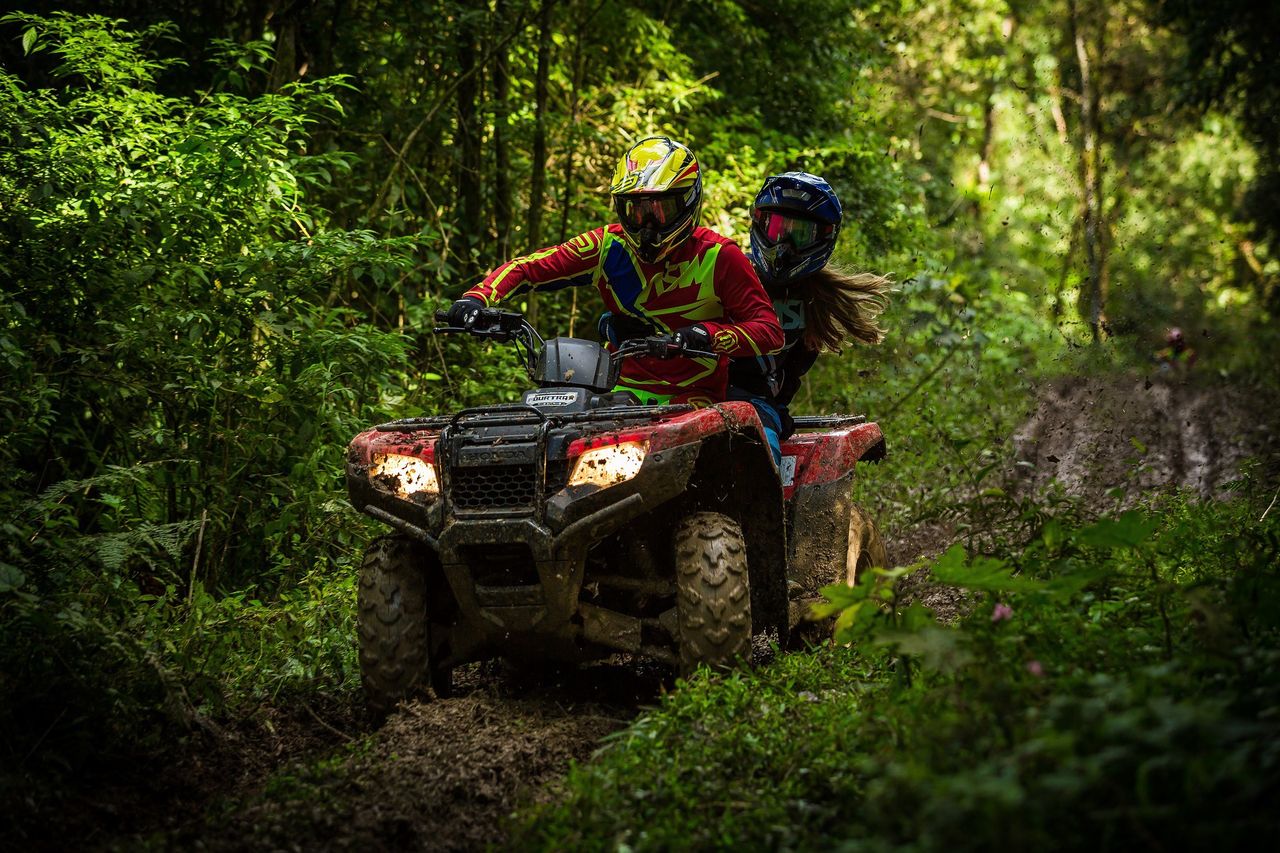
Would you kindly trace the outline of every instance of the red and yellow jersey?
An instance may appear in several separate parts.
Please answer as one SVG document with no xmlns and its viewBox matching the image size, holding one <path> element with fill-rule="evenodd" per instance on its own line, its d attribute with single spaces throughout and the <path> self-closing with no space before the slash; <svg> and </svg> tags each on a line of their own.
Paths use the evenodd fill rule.
<svg viewBox="0 0 1280 853">
<path fill-rule="evenodd" d="M 702 226 L 668 256 L 654 265 L 641 262 L 624 238 L 620 225 L 614 224 L 582 234 L 565 243 L 506 262 L 465 295 L 483 299 L 487 305 L 530 290 L 550 291 L 572 286 L 595 285 L 609 311 L 646 320 L 661 331 L 672 332 L 697 322 L 710 332 L 719 359 L 673 359 L 631 358 L 625 362 L 620 380 L 623 385 L 692 402 L 705 403 L 725 400 L 728 357 L 764 356 L 780 350 L 784 338 L 776 314 L 750 262 L 734 242 Z"/>
</svg>

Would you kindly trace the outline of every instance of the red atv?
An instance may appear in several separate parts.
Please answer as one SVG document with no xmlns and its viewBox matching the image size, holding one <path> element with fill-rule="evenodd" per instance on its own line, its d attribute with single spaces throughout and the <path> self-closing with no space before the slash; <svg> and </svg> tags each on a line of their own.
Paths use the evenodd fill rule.
<svg viewBox="0 0 1280 853">
<path fill-rule="evenodd" d="M 715 357 L 712 353 L 681 351 L 668 335 L 624 342 L 613 354 L 591 341 L 560 337 L 544 341 L 518 313 L 486 310 L 471 329 L 440 327 L 436 332 L 464 332 L 515 344 L 537 389 L 524 392 L 522 401 L 382 424 L 355 437 L 348 448 L 347 481 L 352 505 L 398 531 L 371 543 L 361 569 L 358 618 L 361 671 L 370 706 L 384 711 L 412 691 L 428 684 L 440 695 L 448 691 L 454 666 L 483 659 L 583 661 L 625 652 L 656 658 L 689 673 L 700 664 L 726 666 L 750 651 L 752 635 L 771 631 L 787 643 L 822 587 L 884 560 L 876 527 L 850 502 L 850 487 L 856 461 L 882 459 L 886 448 L 880 428 L 861 417 L 796 417 L 797 434 L 783 446 L 782 478 L 774 467 L 757 415 L 749 403 L 730 402 L 699 410 L 687 405 L 640 405 L 629 392 L 612 392 L 626 356 Z"/>
</svg>

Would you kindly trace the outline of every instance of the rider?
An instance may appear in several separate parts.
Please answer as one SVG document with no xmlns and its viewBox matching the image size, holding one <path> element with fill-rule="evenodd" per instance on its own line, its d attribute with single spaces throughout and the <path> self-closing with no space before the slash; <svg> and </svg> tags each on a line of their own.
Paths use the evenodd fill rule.
<svg viewBox="0 0 1280 853">
<path fill-rule="evenodd" d="M 884 334 L 876 319 L 888 306 L 889 279 L 869 273 L 854 274 L 829 265 L 842 222 L 842 207 L 833 189 L 823 178 L 805 172 L 795 171 L 768 177 L 752 205 L 749 256 L 762 281 L 783 328 L 785 341 L 779 354 L 734 359 L 730 368 L 730 399 L 749 400 L 759 414 L 776 461 L 780 462 L 780 442 L 795 431 L 788 407 L 802 381 L 822 350 L 838 351 L 848 338 L 866 344 L 879 344 Z"/>
<path fill-rule="evenodd" d="M 705 406 L 725 399 L 729 357 L 759 357 L 775 352 L 783 345 L 782 329 L 752 266 L 736 243 L 697 224 L 703 184 L 697 160 L 687 147 L 664 136 L 652 136 L 634 143 L 618 163 L 610 189 L 620 223 L 597 228 L 559 245 L 507 261 L 450 307 L 449 320 L 453 325 L 471 326 L 482 308 L 531 289 L 554 290 L 569 286 L 596 285 L 608 310 L 650 332 L 670 333 L 675 348 L 714 351 L 720 358 L 630 358 L 623 363 L 619 390 L 631 391 L 643 402 L 684 402 Z"/>
</svg>

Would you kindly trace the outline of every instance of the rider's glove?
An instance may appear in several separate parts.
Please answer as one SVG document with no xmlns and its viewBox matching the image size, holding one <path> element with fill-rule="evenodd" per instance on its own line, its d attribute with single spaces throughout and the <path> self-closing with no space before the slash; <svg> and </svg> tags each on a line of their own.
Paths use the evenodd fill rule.
<svg viewBox="0 0 1280 853">
<path fill-rule="evenodd" d="M 606 342 L 616 347 L 620 342 L 615 320 L 615 315 L 611 312 L 606 310 L 600 316 L 597 323 L 597 330 L 601 341 Z"/>
<path fill-rule="evenodd" d="M 657 329 L 650 323 L 640 318 L 620 313 L 605 311 L 599 319 L 597 327 L 601 340 L 606 341 L 616 347 L 628 340 L 644 338 L 657 334 Z"/>
<path fill-rule="evenodd" d="M 678 329 L 674 334 L 673 342 L 680 351 L 689 350 L 712 351 L 712 336 L 702 324 L 695 324 Z"/>
<path fill-rule="evenodd" d="M 447 313 L 448 321 L 451 326 L 466 328 L 470 329 L 474 324 L 479 313 L 485 306 L 484 300 L 471 296 L 464 296 L 453 303 Z"/>
</svg>

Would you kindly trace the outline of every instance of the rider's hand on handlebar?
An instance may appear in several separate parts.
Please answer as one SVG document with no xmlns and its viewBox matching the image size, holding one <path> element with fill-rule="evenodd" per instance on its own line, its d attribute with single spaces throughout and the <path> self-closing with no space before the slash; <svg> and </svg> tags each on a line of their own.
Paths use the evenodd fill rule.
<svg viewBox="0 0 1280 853">
<path fill-rule="evenodd" d="M 479 314 L 485 307 L 485 303 L 476 297 L 464 296 L 453 303 L 447 312 L 447 320 L 451 326 L 469 329 L 473 327 Z"/>
<path fill-rule="evenodd" d="M 707 329 L 699 323 L 678 329 L 673 336 L 673 345 L 681 352 L 691 350 L 706 352 L 712 351 L 712 341 L 711 336 Z"/>
</svg>

